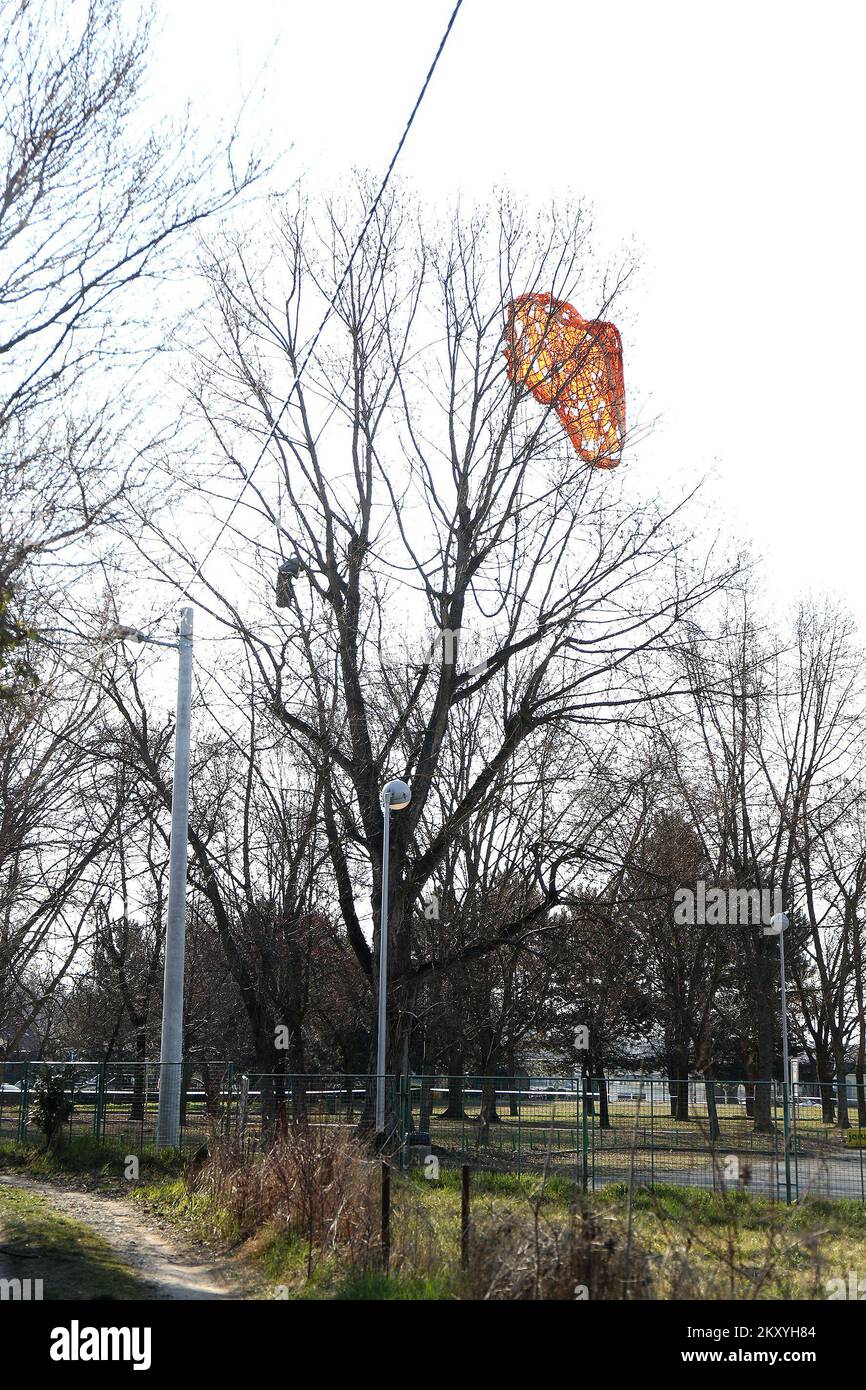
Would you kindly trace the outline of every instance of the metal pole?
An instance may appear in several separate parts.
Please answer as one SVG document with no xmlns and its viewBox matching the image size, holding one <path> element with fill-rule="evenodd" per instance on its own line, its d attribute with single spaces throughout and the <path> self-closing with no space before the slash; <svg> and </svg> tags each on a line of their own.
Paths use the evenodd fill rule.
<svg viewBox="0 0 866 1390">
<path fill-rule="evenodd" d="M 461 1190 L 461 1269 L 466 1270 L 469 1264 L 470 1232 L 470 1166 L 465 1164 L 462 1167 Z"/>
<path fill-rule="evenodd" d="M 375 1128 L 377 1135 L 385 1132 L 385 1082 L 387 1014 L 389 885 L 389 846 L 391 793 L 386 789 L 383 794 L 383 836 L 382 881 L 378 980 L 378 1022 Z"/>
<path fill-rule="evenodd" d="M 178 650 L 179 654 L 170 848 L 169 882 L 165 952 L 163 1006 L 160 1057 L 160 1078 L 157 1135 L 158 1147 L 180 1147 L 180 1104 L 182 1072 L 183 1011 L 188 821 L 193 645 L 193 608 L 186 607 L 181 610 Z"/>
<path fill-rule="evenodd" d="M 786 1202 L 790 1205 L 791 1197 L 790 1145 L 789 1138 L 789 1073 L 788 1034 L 786 996 L 786 977 L 784 943 L 785 928 L 779 931 L 780 955 L 782 1036 L 783 1056 L 783 1126 L 785 1163 Z"/>
</svg>

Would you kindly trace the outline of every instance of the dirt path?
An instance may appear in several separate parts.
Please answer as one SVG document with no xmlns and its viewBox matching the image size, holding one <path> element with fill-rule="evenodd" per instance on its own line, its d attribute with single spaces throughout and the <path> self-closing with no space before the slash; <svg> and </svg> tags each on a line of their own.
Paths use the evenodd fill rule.
<svg viewBox="0 0 866 1390">
<path fill-rule="evenodd" d="M 84 1191 L 17 1175 L 2 1175 L 0 1186 L 19 1188 L 46 1198 L 56 1210 L 89 1227 L 109 1245 L 136 1276 L 148 1286 L 148 1297 L 173 1300 L 242 1299 L 250 1296 L 249 1288 L 237 1271 L 182 1246 L 175 1235 L 155 1220 L 137 1211 L 127 1200 L 89 1191 Z M 0 1278 L 11 1273 L 7 1260 L 0 1255 Z"/>
</svg>

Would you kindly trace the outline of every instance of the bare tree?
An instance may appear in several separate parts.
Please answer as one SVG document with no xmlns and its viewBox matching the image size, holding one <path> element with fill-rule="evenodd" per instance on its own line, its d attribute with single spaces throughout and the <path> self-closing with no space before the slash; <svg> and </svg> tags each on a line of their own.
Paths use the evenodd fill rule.
<svg viewBox="0 0 866 1390">
<path fill-rule="evenodd" d="M 703 563 L 691 564 L 681 519 L 631 495 L 627 482 L 591 470 L 575 454 L 551 409 L 542 409 L 507 375 L 502 346 L 508 305 L 518 294 L 540 288 L 560 298 L 593 297 L 606 314 L 625 277 L 594 285 L 587 267 L 585 222 L 579 209 L 559 208 L 539 227 L 506 200 L 428 235 L 401 194 L 384 199 L 338 299 L 327 345 L 277 424 L 280 389 L 296 370 L 316 301 L 330 294 L 346 260 L 355 207 L 369 195 L 363 182 L 356 197 L 282 210 L 268 232 L 263 265 L 241 241 L 215 247 L 208 267 L 215 309 L 210 350 L 201 356 L 196 398 L 220 468 L 199 484 L 216 498 L 245 473 L 241 460 L 266 430 L 274 430 L 266 476 L 252 480 L 242 510 L 247 540 L 237 551 L 238 583 L 201 578 L 206 608 L 243 638 L 267 701 L 323 778 L 322 808 L 343 920 L 362 969 L 374 979 L 381 889 L 381 785 L 395 771 L 412 781 L 412 804 L 394 820 L 393 880 L 390 895 L 392 1025 L 389 1058 L 399 1068 L 406 1000 L 427 963 L 413 957 L 413 921 L 462 827 L 499 795 L 524 751 L 554 729 L 560 737 L 629 718 L 653 695 L 653 657 L 721 579 Z M 570 849 L 537 866 L 532 911 L 485 943 L 488 950 L 543 918 L 561 898 L 560 869 Z M 457 759 L 467 727 L 483 728 L 483 747 L 465 759 L 467 776 L 459 798 L 446 806 L 434 790 L 448 758 Z M 283 553 L 299 557 L 301 574 L 283 614 L 268 613 L 274 568 Z M 165 537 L 164 576 L 178 578 L 197 570 L 199 557 L 185 540 Z M 359 902 L 369 893 L 373 952 Z"/>
<path fill-rule="evenodd" d="M 846 649 L 850 636 L 838 614 L 799 612 L 791 642 L 760 627 L 749 597 L 740 613 L 729 612 L 717 633 L 695 632 L 682 657 L 691 687 L 694 713 L 692 724 L 673 723 L 666 744 L 689 815 L 698 832 L 714 884 L 777 893 L 792 915 L 793 928 L 788 943 L 788 963 L 796 984 L 805 1036 L 811 1039 L 821 1076 L 825 1041 L 832 1047 L 840 1094 L 844 1092 L 845 1038 L 850 1019 L 852 938 L 844 913 L 835 930 L 832 924 L 838 890 L 822 902 L 815 883 L 828 875 L 817 863 L 827 830 L 838 817 L 840 788 L 861 775 L 860 708 L 853 681 L 856 663 Z M 728 924 L 745 984 L 744 998 L 755 1050 L 755 1118 L 757 1129 L 772 1129 L 770 1085 L 776 1048 L 777 953 L 773 942 L 762 935 L 759 922 Z M 842 799 L 849 807 L 859 794 L 847 791 Z M 843 1098 L 839 1123 L 846 1123 Z M 812 964 L 799 958 L 806 948 Z"/>
<path fill-rule="evenodd" d="M 115 523 L 144 484 L 149 461 L 165 424 L 153 412 L 154 383 L 145 370 L 147 361 L 165 341 L 170 318 L 158 285 L 190 259 L 190 230 L 231 203 L 256 177 L 255 162 L 235 167 L 233 139 L 223 152 L 198 148 L 193 129 L 148 121 L 143 99 L 152 24 L 147 13 L 111 0 L 1 0 L 0 29 L 4 58 L 0 82 L 0 497 L 0 634 L 7 649 L 61 604 L 59 591 L 92 560 L 96 533 Z M 3 681 L 30 674 L 19 651 L 17 671 L 8 669 Z M 146 421 L 139 407 L 150 395 Z"/>
<path fill-rule="evenodd" d="M 93 911 L 107 880 L 106 858 L 121 812 L 113 780 L 100 763 L 97 716 L 99 698 L 91 661 L 83 663 L 80 682 L 73 686 L 64 667 L 56 664 L 56 680 L 48 670 L 42 685 L 11 702 L 0 702 L 0 1005 L 0 1032 L 10 1053 L 18 1047 L 68 973 L 76 955 L 93 932 Z"/>
<path fill-rule="evenodd" d="M 861 653 L 855 641 L 853 623 L 844 613 L 826 603 L 798 610 L 791 655 L 778 677 L 776 702 L 784 735 L 776 739 L 785 786 L 790 785 L 795 839 L 796 902 L 806 942 L 809 973 L 799 970 L 797 982 L 801 989 L 814 982 L 815 1011 L 801 1010 L 804 1032 L 817 1053 L 826 1037 L 831 1052 L 836 1084 L 838 1126 L 848 1128 L 847 1055 L 852 1036 L 857 1035 L 858 1108 L 863 1115 L 863 993 L 861 904 L 866 883 L 862 817 L 866 747 Z M 774 780 L 774 794 L 779 798 L 779 778 Z"/>
<path fill-rule="evenodd" d="M 172 317 L 159 285 L 191 259 L 191 230 L 232 203 L 257 174 L 254 162 L 236 167 L 233 142 L 223 151 L 198 149 L 191 127 L 154 122 L 144 104 L 151 23 L 146 12 L 113 0 L 0 0 L 0 426 L 0 756 L 4 791 L 0 848 L 2 936 L 0 940 L 0 1013 L 16 1006 L 3 1031 L 14 1047 L 53 996 L 93 927 L 93 908 L 109 877 L 105 859 L 120 813 L 99 748 L 99 702 L 94 693 L 91 572 L 101 557 L 107 532 L 135 507 L 147 509 L 147 468 L 164 425 L 151 399 L 145 420 L 141 406 L 157 393 L 147 364 L 164 344 Z M 91 650 L 84 653 L 76 635 L 87 630 Z"/>
<path fill-rule="evenodd" d="M 261 1075 L 266 1118 L 272 1126 L 281 1085 L 272 1079 L 287 1072 L 301 1078 L 306 1070 L 305 1043 L 314 958 L 320 942 L 332 929 L 322 904 L 327 904 L 328 854 L 321 828 L 322 785 L 299 764 L 290 767 L 295 786 L 271 780 L 255 754 L 262 725 L 274 716 L 247 693 L 246 704 L 237 690 L 227 716 L 224 701 L 211 702 L 201 686 L 198 701 L 203 727 L 192 775 L 194 792 L 189 837 L 192 853 L 192 883 L 196 894 L 207 903 L 214 931 L 246 1016 L 256 1069 Z M 114 756 L 129 759 L 129 772 L 143 776 L 158 795 L 164 815 L 171 808 L 171 782 L 164 754 L 171 735 L 171 726 L 154 727 L 149 715 L 143 679 L 147 669 L 120 653 L 102 669 L 102 683 L 121 720 Z M 303 1109 L 303 1087 L 295 1095 L 295 1114 Z"/>
</svg>

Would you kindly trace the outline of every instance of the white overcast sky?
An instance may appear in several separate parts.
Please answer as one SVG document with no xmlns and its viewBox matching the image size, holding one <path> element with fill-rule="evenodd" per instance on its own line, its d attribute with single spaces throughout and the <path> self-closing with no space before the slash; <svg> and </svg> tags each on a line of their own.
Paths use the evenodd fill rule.
<svg viewBox="0 0 866 1390">
<path fill-rule="evenodd" d="M 533 0 L 466 0 L 398 168 L 422 196 L 438 199 L 460 191 L 474 199 L 501 182 L 538 200 L 569 189 L 592 204 L 598 256 L 613 259 L 626 247 L 638 251 L 642 270 L 628 292 L 621 319 L 630 417 L 658 423 L 631 460 L 646 484 L 713 473 L 711 491 L 728 531 L 766 557 L 771 597 L 780 604 L 811 588 L 840 594 L 866 627 L 863 448 L 857 423 L 864 360 L 863 85 L 864 4 L 726 0 L 725 5 L 674 0 Z M 286 151 L 283 179 L 302 175 L 330 184 L 355 163 L 379 172 L 386 165 L 451 11 L 453 0 L 164 0 L 155 71 L 167 101 L 186 97 L 209 118 L 235 110 L 242 92 L 265 90 L 253 117 L 275 152 Z"/>
</svg>

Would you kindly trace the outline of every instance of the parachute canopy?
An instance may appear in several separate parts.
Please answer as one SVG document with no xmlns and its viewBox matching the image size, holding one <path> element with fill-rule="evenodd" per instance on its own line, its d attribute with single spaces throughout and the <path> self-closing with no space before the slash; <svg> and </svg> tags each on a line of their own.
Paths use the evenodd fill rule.
<svg viewBox="0 0 866 1390">
<path fill-rule="evenodd" d="M 614 324 L 583 318 L 571 304 L 540 292 L 519 296 L 508 305 L 506 328 L 506 357 L 511 381 L 530 390 L 539 402 L 553 406 L 578 454 L 592 466 L 607 469 L 616 467 L 620 461 L 625 435 L 625 402 L 621 337 Z"/>
</svg>

